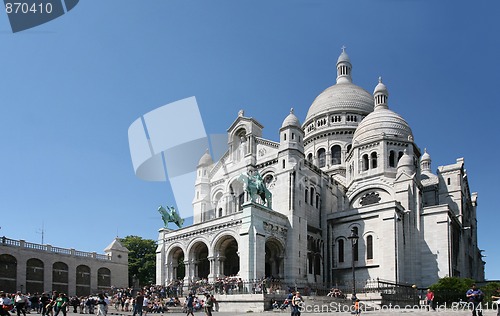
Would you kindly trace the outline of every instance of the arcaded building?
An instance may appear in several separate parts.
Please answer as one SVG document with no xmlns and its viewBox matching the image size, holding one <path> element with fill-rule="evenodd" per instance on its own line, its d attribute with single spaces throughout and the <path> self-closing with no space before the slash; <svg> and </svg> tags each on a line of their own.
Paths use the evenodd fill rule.
<svg viewBox="0 0 500 316">
<path fill-rule="evenodd" d="M 352 63 L 344 50 L 337 60 L 337 80 L 313 101 L 302 123 L 292 110 L 284 118 L 281 128 L 276 133 L 276 140 L 264 139 L 262 133 L 264 127 L 255 118 L 247 117 L 242 110 L 227 130 L 227 152 L 216 162 L 208 152 L 199 160 L 193 198 L 194 225 L 176 230 L 160 229 L 157 254 L 157 283 L 162 284 L 178 279 L 188 282 L 204 278 L 212 281 L 219 277 L 232 275 L 248 280 L 271 277 L 288 284 L 319 284 L 327 286 L 352 282 L 352 258 L 355 266 L 357 288 L 363 287 L 367 280 L 378 278 L 397 283 L 415 284 L 423 288 L 446 276 L 466 277 L 484 281 L 484 264 L 477 244 L 477 194 L 470 191 L 463 158 L 458 158 L 455 163 L 432 170 L 430 154 L 419 147 L 407 122 L 393 110 L 404 105 L 389 105 L 389 91 L 380 78 L 372 94 L 352 82 Z M 272 207 L 251 201 L 240 179 L 241 174 L 257 172 L 261 175 L 272 194 Z M 354 234 L 360 238 L 354 245 L 349 237 Z"/>
<path fill-rule="evenodd" d="M 128 288 L 128 249 L 123 246 L 117 238 L 104 250 L 105 254 L 98 254 L 94 252 L 86 252 L 43 244 L 30 243 L 23 240 L 15 240 L 3 237 L 0 242 L 0 290 L 9 293 L 20 291 L 24 293 L 37 293 L 57 291 L 71 296 L 76 295 L 80 296 L 109 291 L 112 287 L 119 288 Z"/>
</svg>

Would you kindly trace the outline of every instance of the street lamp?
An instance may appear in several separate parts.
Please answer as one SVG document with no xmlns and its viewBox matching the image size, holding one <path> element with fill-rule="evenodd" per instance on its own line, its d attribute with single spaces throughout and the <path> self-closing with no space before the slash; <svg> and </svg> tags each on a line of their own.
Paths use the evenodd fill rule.
<svg viewBox="0 0 500 316">
<path fill-rule="evenodd" d="M 351 234 L 348 238 L 350 241 L 351 239 L 352 251 L 352 294 L 353 298 L 356 297 L 355 275 L 355 248 L 359 238 L 356 226 L 351 229 Z"/>
</svg>

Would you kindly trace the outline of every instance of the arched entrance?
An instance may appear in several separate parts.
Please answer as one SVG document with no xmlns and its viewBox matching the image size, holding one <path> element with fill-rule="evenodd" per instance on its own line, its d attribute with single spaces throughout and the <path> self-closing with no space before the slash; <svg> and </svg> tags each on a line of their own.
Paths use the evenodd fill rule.
<svg viewBox="0 0 500 316">
<path fill-rule="evenodd" d="M 42 293 L 44 290 L 44 264 L 40 259 L 32 258 L 27 261 L 26 268 L 26 293 Z"/>
<path fill-rule="evenodd" d="M 172 264 L 171 265 L 171 269 L 172 269 L 167 277 L 167 278 L 171 278 L 173 280 L 179 280 L 184 278 L 186 274 L 185 271 L 184 254 L 183 250 L 179 247 L 174 247 L 169 253 L 167 262 Z"/>
<path fill-rule="evenodd" d="M 193 275 L 194 279 L 201 279 L 208 278 L 210 271 L 210 264 L 208 258 L 208 248 L 206 244 L 200 241 L 195 243 L 191 249 L 189 258 L 191 258 L 191 262 L 193 265 Z"/>
<path fill-rule="evenodd" d="M 90 295 L 90 282 L 91 278 L 90 275 L 90 271 L 91 271 L 89 267 L 84 265 L 79 265 L 76 269 L 76 295 L 79 296 L 86 296 Z"/>
<path fill-rule="evenodd" d="M 266 241 L 265 246 L 265 276 L 273 278 L 283 278 L 284 263 L 283 258 L 284 260 L 284 248 L 281 242 L 275 238 L 271 237 Z"/>
<path fill-rule="evenodd" d="M 55 262 L 53 265 L 53 271 L 52 286 L 52 290 L 60 293 L 64 293 L 67 294 L 68 292 L 68 266 L 66 263 L 60 262 Z"/>
<path fill-rule="evenodd" d="M 15 293 L 17 289 L 16 290 L 17 274 L 17 262 L 16 258 L 10 255 L 6 254 L 2 254 L 0 257 L 0 281 L 2 285 L 2 291 L 9 293 Z"/>
<path fill-rule="evenodd" d="M 98 271 L 98 291 L 102 292 L 110 289 L 111 287 L 111 271 L 107 268 L 99 268 Z"/>
<path fill-rule="evenodd" d="M 238 244 L 236 240 L 233 236 L 228 235 L 220 238 L 215 247 L 216 259 L 216 276 L 231 276 L 238 275 L 240 268 L 240 260 L 238 252 Z"/>
</svg>

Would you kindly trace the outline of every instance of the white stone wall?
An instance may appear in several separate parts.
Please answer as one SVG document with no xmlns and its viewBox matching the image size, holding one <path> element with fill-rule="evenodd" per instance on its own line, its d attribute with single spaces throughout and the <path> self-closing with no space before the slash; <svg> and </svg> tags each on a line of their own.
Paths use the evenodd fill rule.
<svg viewBox="0 0 500 316">
<path fill-rule="evenodd" d="M 8 239 L 4 239 L 0 244 L 0 254 L 13 256 L 17 262 L 17 271 L 16 290 L 27 290 L 26 283 L 27 269 L 26 264 L 29 259 L 37 259 L 43 262 L 44 275 L 43 276 L 43 291 L 50 292 L 53 288 L 53 264 L 59 262 L 66 264 L 68 268 L 68 295 L 76 295 L 76 270 L 78 266 L 82 265 L 90 267 L 90 289 L 91 293 L 98 293 L 98 270 L 101 268 L 106 268 L 110 270 L 111 274 L 110 285 L 119 288 L 124 287 L 128 287 L 128 272 L 127 253 L 122 253 L 119 258 L 117 252 L 112 255 L 105 255 L 94 253 L 81 252 L 74 249 L 67 249 L 55 247 L 48 245 L 41 245 L 27 242 L 22 240 L 16 241 Z"/>
</svg>

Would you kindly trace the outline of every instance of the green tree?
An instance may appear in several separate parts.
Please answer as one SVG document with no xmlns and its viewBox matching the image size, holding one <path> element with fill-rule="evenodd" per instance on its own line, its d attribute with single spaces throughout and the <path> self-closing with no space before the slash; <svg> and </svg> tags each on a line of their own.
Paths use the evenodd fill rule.
<svg viewBox="0 0 500 316">
<path fill-rule="evenodd" d="M 142 237 L 128 235 L 120 240 L 123 246 L 125 246 L 129 251 L 128 261 L 129 277 L 129 284 L 133 286 L 132 280 L 135 276 L 141 286 L 155 283 L 156 277 L 155 275 L 156 271 L 156 250 L 157 246 L 156 241 L 142 238 Z"/>
<path fill-rule="evenodd" d="M 495 291 L 500 288 L 500 282 L 488 282 L 488 283 L 480 287 L 480 288 L 483 292 L 485 296 L 484 298 L 484 302 L 489 303 L 491 303 L 497 300 L 492 300 L 491 297 L 492 295 L 497 296 L 498 296 L 498 293 Z"/>
<path fill-rule="evenodd" d="M 445 303 L 450 304 L 453 302 L 457 302 L 461 300 L 466 301 L 466 297 L 465 294 L 474 282 L 474 280 L 467 278 L 450 277 L 446 277 L 440 279 L 437 283 L 433 284 L 430 288 L 435 294 L 435 301 L 439 304 L 443 304 Z"/>
</svg>

